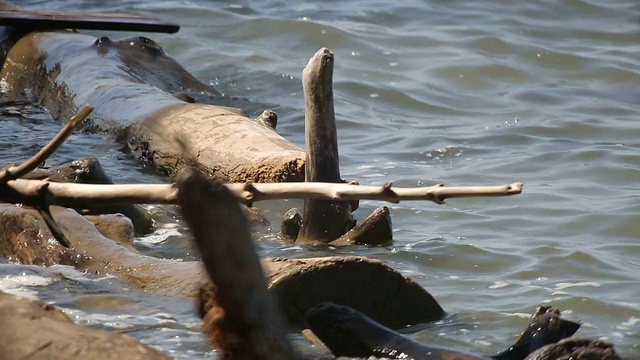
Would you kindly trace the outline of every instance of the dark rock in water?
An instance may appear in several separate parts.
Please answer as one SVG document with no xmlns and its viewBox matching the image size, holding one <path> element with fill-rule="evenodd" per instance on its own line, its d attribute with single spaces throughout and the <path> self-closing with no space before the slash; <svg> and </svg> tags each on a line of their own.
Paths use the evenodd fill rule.
<svg viewBox="0 0 640 360">
<path fill-rule="evenodd" d="M 116 359 L 163 360 L 172 358 L 149 346 L 140 343 L 127 335 L 76 325 L 58 308 L 40 301 L 27 300 L 18 298 L 0 291 L 0 322 L 5 325 L 0 328 L 0 352 L 2 359 L 62 360 L 91 359 L 99 360 Z"/>
<path fill-rule="evenodd" d="M 616 352 L 612 345 L 603 341 L 576 337 L 561 340 L 557 343 L 544 346 L 528 356 L 525 360 L 621 360 L 621 358 Z"/>
<path fill-rule="evenodd" d="M 357 245 L 384 245 L 389 244 L 393 241 L 392 224 L 390 213 L 388 207 L 384 206 L 378 208 L 363 221 L 358 224 L 339 238 L 329 243 L 334 246 Z"/>
<path fill-rule="evenodd" d="M 281 235 L 283 239 L 287 242 L 291 243 L 295 243 L 299 232 L 302 225 L 302 214 L 300 210 L 296 208 L 292 208 L 283 215 L 283 219 L 281 225 Z"/>
<path fill-rule="evenodd" d="M 100 164 L 97 158 L 91 156 L 45 169 L 40 168 L 22 177 L 25 179 L 47 179 L 53 182 L 86 183 L 89 184 L 113 184 L 112 180 L 106 173 Z M 141 235 L 150 231 L 153 226 L 153 221 L 147 212 L 141 206 L 124 204 L 120 205 L 97 205 L 87 204 L 86 208 L 76 209 L 83 214 L 109 214 L 120 213 L 128 217 L 132 222 L 137 235 Z"/>
<path fill-rule="evenodd" d="M 274 111 L 270 110 L 264 110 L 259 116 L 255 118 L 255 121 L 259 122 L 261 124 L 274 130 L 276 130 L 277 122 L 278 118 L 276 113 Z"/>
<path fill-rule="evenodd" d="M 0 257 L 6 258 L 13 262 L 18 262 L 22 264 L 49 266 L 60 264 L 82 267 L 89 258 L 63 246 L 53 239 L 44 221 L 36 210 L 24 208 L 9 204 L 0 204 Z"/>
<path fill-rule="evenodd" d="M 559 309 L 551 307 L 539 307 L 533 315 L 528 326 L 518 339 L 516 343 L 500 354 L 493 356 L 478 356 L 418 343 L 374 321 L 360 312 L 345 306 L 340 306 L 330 303 L 324 303 L 308 311 L 307 316 L 307 321 L 311 329 L 332 352 L 336 356 L 362 357 L 366 358 L 371 356 L 395 359 L 411 359 L 420 360 L 424 359 L 439 360 L 457 359 L 462 360 L 480 360 L 484 359 L 505 360 L 524 360 L 529 354 L 543 346 L 556 342 L 562 339 L 573 335 L 581 324 L 560 318 Z"/>
<path fill-rule="evenodd" d="M 184 92 L 179 92 L 174 94 L 174 96 L 178 99 L 188 103 L 194 103 L 196 102 L 195 99 Z"/>
</svg>

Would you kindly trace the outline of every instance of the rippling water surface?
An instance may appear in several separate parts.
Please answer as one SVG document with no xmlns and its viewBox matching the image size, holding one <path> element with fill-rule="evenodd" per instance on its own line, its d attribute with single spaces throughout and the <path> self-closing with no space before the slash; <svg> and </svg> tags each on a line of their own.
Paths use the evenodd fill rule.
<svg viewBox="0 0 640 360">
<path fill-rule="evenodd" d="M 176 35 L 148 35 L 199 78 L 211 83 L 254 113 L 268 107 L 279 112 L 279 132 L 294 143 L 303 146 L 303 106 L 299 73 L 311 55 L 324 45 L 336 53 L 335 94 L 343 178 L 375 185 L 390 181 L 402 186 L 417 186 L 442 182 L 451 185 L 526 183 L 523 195 L 508 198 L 451 200 L 446 206 L 411 201 L 392 206 L 395 244 L 384 248 L 352 247 L 334 250 L 292 248 L 277 242 L 277 224 L 256 234 L 262 256 L 291 256 L 355 254 L 377 257 L 415 279 L 435 296 L 451 316 L 411 336 L 421 341 L 490 355 L 511 343 L 536 305 L 549 302 L 562 308 L 566 316 L 584 323 L 579 335 L 610 340 L 625 357 L 640 358 L 640 130 L 640 8 L 635 0 L 481 1 L 258 1 L 101 1 L 23 0 L 18 5 L 34 9 L 124 11 L 154 15 L 183 25 Z M 41 298 L 64 307 L 79 322 L 122 331 L 180 358 L 193 359 L 215 355 L 203 339 L 190 300 L 154 297 L 121 286 L 109 278 L 100 279 L 62 267 L 49 269 L 1 264 L 2 288 Z M 44 112 L 18 106 L 4 110 L 5 120 L 0 122 L 0 163 L 19 161 L 35 151 L 60 128 Z M 90 154 L 96 155 L 117 182 L 150 182 L 165 181 L 139 166 L 112 141 L 100 135 L 77 134 L 54 159 L 61 162 Z M 160 233 L 137 241 L 151 251 L 186 258 L 179 221 Z M 294 202 L 261 204 L 274 223 Z M 355 214 L 361 219 L 381 204 L 367 200 Z"/>
</svg>

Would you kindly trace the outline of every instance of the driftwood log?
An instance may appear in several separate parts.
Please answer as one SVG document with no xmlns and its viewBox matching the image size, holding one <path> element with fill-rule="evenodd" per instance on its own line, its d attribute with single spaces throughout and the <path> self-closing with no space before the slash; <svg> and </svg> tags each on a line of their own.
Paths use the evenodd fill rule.
<svg viewBox="0 0 640 360">
<path fill-rule="evenodd" d="M 198 296 L 198 287 L 205 278 L 201 262 L 177 261 L 142 255 L 121 239 L 115 242 L 104 235 L 110 233 L 102 226 L 98 227 L 90 221 L 73 210 L 55 206 L 51 206 L 51 213 L 70 241 L 70 247 L 66 248 L 56 243 L 38 211 L 11 204 L 0 204 L 0 257 L 17 263 L 49 266 L 57 264 L 69 265 L 93 273 L 109 273 L 133 287 L 161 295 L 172 296 Z M 267 277 L 268 288 L 279 300 L 281 312 L 290 323 L 290 328 L 300 330 L 304 324 L 303 318 L 305 310 L 323 301 L 344 303 L 393 328 L 441 318 L 444 312 L 430 294 L 413 281 L 377 260 L 361 257 L 325 257 L 321 258 L 291 259 L 275 258 L 261 260 L 261 265 Z M 239 239 L 230 238 L 221 240 L 230 243 L 234 251 L 240 251 L 235 246 Z M 111 234 L 122 234 L 121 230 L 111 229 Z"/>
<path fill-rule="evenodd" d="M 154 166 L 164 173 L 173 174 L 186 165 L 194 165 L 208 174 L 217 176 L 228 181 L 303 181 L 304 152 L 268 127 L 244 115 L 242 110 L 199 103 L 187 103 L 175 97 L 175 93 L 188 91 L 209 96 L 212 102 L 221 95 L 216 89 L 197 80 L 178 63 L 164 53 L 161 47 L 150 39 L 139 37 L 117 40 L 69 32 L 33 32 L 18 39 L 8 52 L 0 75 L 7 85 L 4 95 L 8 101 L 27 100 L 42 104 L 56 119 L 65 120 L 86 103 L 92 103 L 95 108 L 87 128 L 113 134 L 144 162 Z"/>
</svg>

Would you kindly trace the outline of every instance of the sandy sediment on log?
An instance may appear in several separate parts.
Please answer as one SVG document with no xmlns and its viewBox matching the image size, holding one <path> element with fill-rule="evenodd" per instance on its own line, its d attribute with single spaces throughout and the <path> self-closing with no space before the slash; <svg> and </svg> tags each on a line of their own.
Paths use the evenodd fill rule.
<svg viewBox="0 0 640 360">
<path fill-rule="evenodd" d="M 195 165 L 205 172 L 230 182 L 254 181 L 259 182 L 303 181 L 304 152 L 270 129 L 246 117 L 237 114 L 227 108 L 200 104 L 178 104 L 160 110 L 140 122 L 130 126 L 127 140 L 131 149 L 160 169 L 170 173 L 187 165 Z"/>
</svg>

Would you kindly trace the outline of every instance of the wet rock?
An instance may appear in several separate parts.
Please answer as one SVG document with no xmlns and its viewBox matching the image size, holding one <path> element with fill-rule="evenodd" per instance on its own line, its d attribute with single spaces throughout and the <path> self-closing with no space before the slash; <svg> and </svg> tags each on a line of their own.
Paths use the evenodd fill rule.
<svg viewBox="0 0 640 360">
<path fill-rule="evenodd" d="M 391 216 L 388 207 L 384 206 L 378 208 L 363 221 L 354 227 L 336 240 L 330 242 L 330 245 L 335 246 L 360 245 L 383 245 L 390 244 L 393 240 L 392 225 Z"/>
<path fill-rule="evenodd" d="M 286 242 L 291 243 L 295 243 L 299 232 L 302 225 L 302 214 L 298 208 L 292 208 L 283 215 L 283 219 L 281 223 L 281 236 Z"/>
<path fill-rule="evenodd" d="M 528 356 L 525 360 L 620 360 L 621 358 L 616 352 L 612 344 L 607 343 L 603 341 L 577 337 L 572 337 L 560 341 L 543 347 Z"/>
<path fill-rule="evenodd" d="M 252 206 L 250 207 L 241 204 L 241 208 L 243 213 L 251 225 L 268 226 L 271 224 L 264 214 L 260 209 Z"/>
<path fill-rule="evenodd" d="M 8 204 L 0 204 L 0 257 L 5 258 L 13 262 L 46 266 L 61 264 L 83 268 L 89 259 L 85 256 L 63 247 L 53 238 L 42 218 L 36 210 Z"/>
<path fill-rule="evenodd" d="M 127 217 L 121 214 L 106 214 L 102 215 L 88 215 L 84 217 L 93 223 L 98 231 L 107 238 L 111 239 L 119 244 L 132 249 L 134 248 L 134 229 L 131 220 Z"/>
<path fill-rule="evenodd" d="M 74 266 L 80 270 L 96 273 L 107 273 L 115 275 L 122 281 L 144 290 L 161 294 L 180 296 L 195 296 L 197 291 L 196 285 L 202 277 L 201 263 L 195 262 L 184 262 L 141 255 L 130 246 L 124 246 L 106 237 L 100 233 L 94 224 L 74 210 L 51 205 L 51 214 L 71 243 L 71 247 L 67 249 L 58 244 L 53 238 L 49 230 L 36 210 L 21 207 L 11 204 L 0 204 L 0 255 L 18 263 L 50 266 L 58 263 Z"/>
<path fill-rule="evenodd" d="M 18 298 L 0 291 L 0 320 L 5 326 L 0 327 L 0 351 L 3 359 L 63 360 L 84 359 L 129 359 L 150 360 L 170 359 L 172 358 L 146 345 L 140 343 L 127 335 L 108 332 L 103 330 L 76 325 L 58 308 L 40 301 L 35 301 Z"/>
<path fill-rule="evenodd" d="M 85 183 L 90 184 L 113 184 L 113 182 L 103 169 L 97 158 L 89 156 L 84 158 L 48 168 L 39 168 L 22 177 L 25 179 L 48 179 L 53 182 Z M 137 235 L 142 235 L 150 231 L 153 227 L 153 221 L 145 209 L 140 206 L 123 204 L 119 205 L 99 205 L 87 204 L 87 206 L 81 209 L 76 209 L 81 213 L 89 215 L 94 214 L 109 214 L 120 213 L 131 219 Z"/>
</svg>

